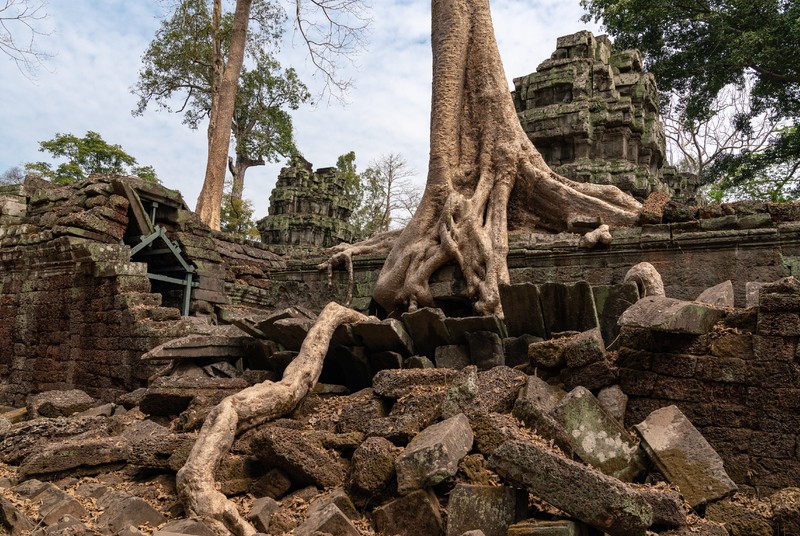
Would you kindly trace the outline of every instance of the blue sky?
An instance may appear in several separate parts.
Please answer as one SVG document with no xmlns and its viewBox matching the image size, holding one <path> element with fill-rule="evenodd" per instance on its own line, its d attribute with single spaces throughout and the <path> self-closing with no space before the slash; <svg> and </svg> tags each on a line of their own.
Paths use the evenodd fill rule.
<svg viewBox="0 0 800 536">
<path fill-rule="evenodd" d="M 0 55 L 0 171 L 31 161 L 47 160 L 47 155 L 38 152 L 38 142 L 52 138 L 58 132 L 82 135 L 90 129 L 99 132 L 108 142 L 120 145 L 143 165 L 153 165 L 165 186 L 180 190 L 192 208 L 201 188 L 205 165 L 205 130 L 193 131 L 181 124 L 181 116 L 149 109 L 142 117 L 131 116 L 136 100 L 129 90 L 135 83 L 142 55 L 164 15 L 163 0 L 48 0 L 48 19 L 41 27 L 51 34 L 38 39 L 39 48 L 53 54 L 32 80 L 21 74 L 13 63 Z M 427 168 L 430 97 L 430 2 L 426 0 L 372 0 L 372 30 L 366 50 L 357 58 L 355 66 L 346 66 L 356 86 L 348 93 L 346 107 L 334 101 L 299 110 L 293 114 L 298 148 L 315 167 L 334 166 L 338 155 L 355 150 L 359 169 L 365 169 L 373 159 L 390 152 L 402 153 L 416 172 L 415 181 L 424 186 Z M 492 7 L 496 33 L 508 80 L 531 72 L 554 51 L 557 37 L 586 28 L 600 34 L 598 27 L 582 23 L 579 0 L 495 0 Z M 271 191 L 282 163 L 248 170 L 245 196 L 253 201 L 257 218 L 266 215 Z M 282 61 L 295 67 L 313 91 L 321 88 L 301 47 L 292 48 L 292 35 L 289 31 Z"/>
</svg>

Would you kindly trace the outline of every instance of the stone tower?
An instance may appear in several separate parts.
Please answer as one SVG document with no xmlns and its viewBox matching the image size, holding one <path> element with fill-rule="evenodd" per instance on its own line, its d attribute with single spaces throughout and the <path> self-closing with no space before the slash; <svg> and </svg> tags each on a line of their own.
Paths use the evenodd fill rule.
<svg viewBox="0 0 800 536">
<path fill-rule="evenodd" d="M 263 243 L 272 245 L 298 247 L 302 249 L 309 249 L 329 247 L 339 243 L 352 241 L 356 230 L 348 221 L 353 208 L 353 200 L 346 196 L 344 182 L 334 167 L 323 168 L 313 171 L 312 164 L 297 154 L 280 172 L 276 185 L 271 194 L 268 215 L 257 223 Z"/>
<path fill-rule="evenodd" d="M 531 74 L 515 79 L 514 100 L 523 128 L 549 165 L 558 173 L 577 181 L 615 185 L 641 200 L 654 191 L 669 190 L 662 180 L 661 170 L 665 157 L 665 139 L 663 125 L 659 117 L 658 94 L 653 74 L 643 72 L 641 55 L 637 50 L 614 51 L 607 36 L 596 37 L 589 31 L 582 32 L 558 38 L 556 51 Z"/>
</svg>

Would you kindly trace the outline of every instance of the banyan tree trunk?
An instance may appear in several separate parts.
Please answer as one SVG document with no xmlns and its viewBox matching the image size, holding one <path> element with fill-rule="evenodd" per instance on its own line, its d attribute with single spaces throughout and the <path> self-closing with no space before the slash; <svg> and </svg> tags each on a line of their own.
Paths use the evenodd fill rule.
<svg viewBox="0 0 800 536">
<path fill-rule="evenodd" d="M 614 187 L 577 183 L 552 172 L 522 129 L 513 104 L 494 35 L 488 0 L 432 0 L 433 91 L 430 133 L 430 157 L 426 189 L 416 213 L 396 242 L 384 265 L 374 292 L 374 299 L 389 312 L 431 305 L 433 301 L 428 284 L 430 276 L 445 263 L 456 262 L 462 270 L 469 294 L 475 298 L 474 309 L 480 314 L 502 314 L 498 285 L 509 280 L 506 261 L 509 228 L 527 229 L 566 230 L 571 219 L 583 216 L 600 216 L 606 225 L 627 225 L 637 222 L 640 204 Z"/>
</svg>

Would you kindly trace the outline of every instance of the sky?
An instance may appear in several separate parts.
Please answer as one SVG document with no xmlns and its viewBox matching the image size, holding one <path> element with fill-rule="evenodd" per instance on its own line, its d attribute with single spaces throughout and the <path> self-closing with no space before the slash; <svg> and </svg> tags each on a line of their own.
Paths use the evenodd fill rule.
<svg viewBox="0 0 800 536">
<path fill-rule="evenodd" d="M 136 83 L 142 56 L 165 14 L 164 0 L 46 0 L 47 19 L 37 27 L 48 35 L 37 36 L 36 46 L 51 55 L 33 76 L 25 75 L 5 55 L 0 57 L 0 172 L 33 161 L 53 161 L 38 150 L 40 141 L 52 139 L 56 133 L 71 133 L 82 137 L 88 130 L 99 132 L 107 142 L 119 145 L 142 165 L 152 165 L 165 186 L 181 191 L 189 207 L 194 207 L 205 173 L 206 134 L 203 126 L 195 132 L 181 123 L 181 116 L 152 108 L 136 118 L 131 113 L 137 102 L 130 89 Z M 293 113 L 296 145 L 315 168 L 334 166 L 339 155 L 355 150 L 357 169 L 362 170 L 384 154 L 399 153 L 410 163 L 416 185 L 424 186 L 427 170 L 431 81 L 430 0 L 371 0 L 371 31 L 365 48 L 352 64 L 343 64 L 343 71 L 355 84 L 346 96 L 347 104 L 324 98 Z M 554 51 L 557 37 L 586 29 L 600 35 L 600 27 L 579 21 L 583 11 L 578 0 L 494 0 L 492 10 L 496 36 L 509 81 L 532 72 Z M 269 196 L 284 162 L 248 169 L 244 195 L 253 202 L 256 219 L 267 215 Z M 293 65 L 316 97 L 323 86 L 290 28 L 279 56 L 284 66 Z"/>
</svg>

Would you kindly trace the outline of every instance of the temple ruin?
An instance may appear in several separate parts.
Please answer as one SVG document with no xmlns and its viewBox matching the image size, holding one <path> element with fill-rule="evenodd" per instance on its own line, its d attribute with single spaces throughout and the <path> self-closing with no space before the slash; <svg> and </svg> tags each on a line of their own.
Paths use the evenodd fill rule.
<svg viewBox="0 0 800 536">
<path fill-rule="evenodd" d="M 436 307 L 344 326 L 335 331 L 318 384 L 291 413 L 241 434 L 215 474 L 220 487 L 260 533 L 358 535 L 690 535 L 770 536 L 800 534 L 799 374 L 800 343 L 800 203 L 741 202 L 695 207 L 676 199 L 646 206 L 639 226 L 611 229 L 611 244 L 587 244 L 579 233 L 511 235 L 508 260 L 511 283 L 500 289 L 505 318 L 473 316 L 461 273 L 451 265 L 434 274 L 431 285 Z M 298 156 L 281 173 L 259 244 L 212 231 L 198 221 L 177 192 L 133 177 L 101 176 L 63 187 L 29 177 L 24 184 L 0 188 L 0 532 L 41 535 L 82 534 L 212 534 L 204 521 L 186 516 L 175 492 L 175 472 L 182 467 L 211 408 L 226 396 L 265 381 L 277 381 L 292 362 L 323 305 L 353 295 L 352 308 L 366 312 L 383 257 L 354 257 L 352 274 L 320 271 L 321 247 L 350 238 L 342 184 L 331 167 L 316 171 Z M 654 119 L 654 86 L 633 52 L 612 53 L 605 39 L 585 32 L 560 39 L 557 53 L 534 74 L 517 80 L 517 97 L 525 96 L 523 124 L 562 173 L 589 180 L 612 180 L 642 196 L 676 186 L 662 172 L 663 142 Z M 649 288 L 636 273 L 648 264 L 664 285 Z M 587 92 L 603 96 L 596 111 L 585 97 Z"/>
</svg>

